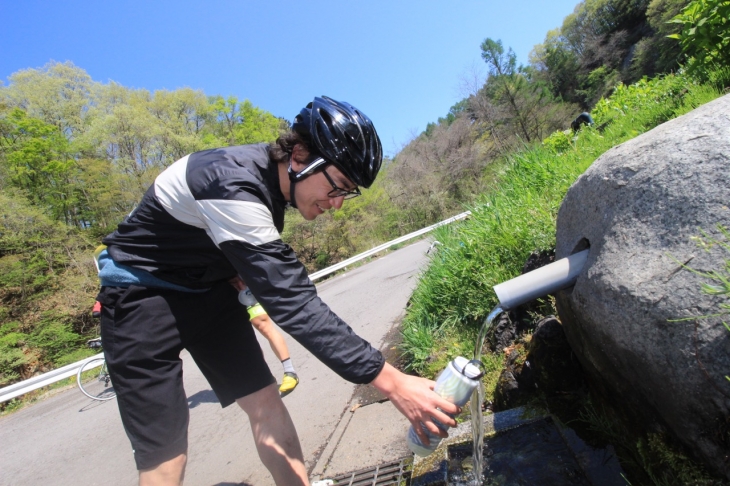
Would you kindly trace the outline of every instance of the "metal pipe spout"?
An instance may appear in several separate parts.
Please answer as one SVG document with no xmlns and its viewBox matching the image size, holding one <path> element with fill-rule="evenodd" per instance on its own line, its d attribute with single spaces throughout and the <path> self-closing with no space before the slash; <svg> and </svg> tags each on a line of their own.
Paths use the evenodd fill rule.
<svg viewBox="0 0 730 486">
<path fill-rule="evenodd" d="M 565 288 L 573 286 L 586 262 L 589 248 L 525 274 L 497 285 L 493 287 L 502 308 L 508 310 L 523 304 Z"/>
</svg>

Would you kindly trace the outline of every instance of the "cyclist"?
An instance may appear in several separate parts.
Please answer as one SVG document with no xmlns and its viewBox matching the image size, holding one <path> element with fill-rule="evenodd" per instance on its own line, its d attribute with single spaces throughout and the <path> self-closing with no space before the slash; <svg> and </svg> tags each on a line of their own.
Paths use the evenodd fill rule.
<svg viewBox="0 0 730 486">
<path fill-rule="evenodd" d="M 267 339 L 272 350 L 277 357 L 281 362 L 284 369 L 284 375 L 279 390 L 281 396 L 283 397 L 292 392 L 299 382 L 287 345 L 282 335 L 276 329 L 273 322 L 261 305 L 256 300 L 252 293 L 238 275 L 229 281 L 239 293 L 239 301 L 246 306 L 251 324 Z"/>
<path fill-rule="evenodd" d="M 103 242 L 109 247 L 100 255 L 102 288 L 97 299 L 102 303 L 102 340 L 124 427 L 132 443 L 141 484 L 181 484 L 187 457 L 188 407 L 182 383 L 181 349 L 187 348 L 224 407 L 236 402 L 248 416 L 259 456 L 278 485 L 309 485 L 297 433 L 250 326 L 240 325 L 247 319 L 229 280 L 239 274 L 276 323 L 336 373 L 354 383 L 372 383 L 409 419 L 427 444 L 420 424 L 439 436 L 445 436 L 434 420 L 453 427 L 457 423 L 445 413 L 458 413 L 458 408 L 433 392 L 433 381 L 400 373 L 324 304 L 292 249 L 281 240 L 285 206 L 292 205 L 309 221 L 332 208 L 340 209 L 345 199 L 360 194 L 359 187 L 370 187 L 382 163 L 381 143 L 370 119 L 352 105 L 319 96 L 299 112 L 290 131 L 272 144 L 258 144 L 208 150 L 184 156 L 160 174 L 132 213 Z"/>
</svg>

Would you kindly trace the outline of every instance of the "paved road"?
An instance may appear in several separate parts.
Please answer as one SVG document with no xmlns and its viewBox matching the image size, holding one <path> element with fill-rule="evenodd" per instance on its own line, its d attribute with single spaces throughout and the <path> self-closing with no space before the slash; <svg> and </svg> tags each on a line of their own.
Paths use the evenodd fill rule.
<svg viewBox="0 0 730 486">
<path fill-rule="evenodd" d="M 115 400 L 102 403 L 89 400 L 76 389 L 70 389 L 0 420 L 0 485 L 134 485 L 137 479 L 130 446 L 120 422 Z M 189 431 L 190 441 L 186 485 L 268 485 L 274 484 L 256 454 L 247 418 L 235 405 L 222 410 L 208 385 L 187 353 L 183 353 L 185 381 L 191 415 Z M 428 241 L 420 241 L 318 285 L 319 294 L 354 330 L 378 348 L 383 347 L 385 336 L 402 316 L 408 299 L 416 283 L 419 270 L 425 266 Z M 286 336 L 301 382 L 295 392 L 284 398 L 299 432 L 307 467 L 312 472 L 343 473 L 334 469 L 329 459 L 338 457 L 333 448 L 350 446 L 359 439 L 348 438 L 347 429 L 352 419 L 351 403 L 356 387 L 337 376 L 293 340 Z M 408 421 L 389 410 L 380 415 L 389 414 L 393 437 L 403 437 Z M 282 368 L 264 340 L 262 344 L 268 364 L 277 377 Z M 372 420 L 363 414 L 366 424 L 377 419 L 377 413 Z M 385 404 L 376 404 L 370 410 L 374 411 Z M 357 429 L 351 426 L 350 436 Z M 348 457 L 356 453 L 345 451 Z"/>
</svg>

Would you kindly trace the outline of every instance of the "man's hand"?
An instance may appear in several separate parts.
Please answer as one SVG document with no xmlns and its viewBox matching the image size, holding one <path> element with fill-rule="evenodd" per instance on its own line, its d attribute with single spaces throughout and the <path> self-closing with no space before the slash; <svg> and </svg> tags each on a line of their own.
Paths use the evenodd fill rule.
<svg viewBox="0 0 730 486">
<path fill-rule="evenodd" d="M 384 367 L 371 384 L 387 397 L 406 418 L 410 421 L 419 437 L 424 444 L 429 444 L 428 438 L 422 429 L 421 423 L 431 432 L 441 437 L 445 437 L 449 435 L 432 421 L 435 419 L 449 427 L 456 427 L 456 421 L 445 413 L 456 414 L 460 412 L 460 408 L 436 394 L 433 390 L 435 385 L 435 381 L 403 374 L 387 362 Z"/>
<path fill-rule="evenodd" d="M 246 284 L 245 284 L 241 278 L 238 275 L 228 280 L 228 284 L 229 283 L 239 292 L 247 288 Z"/>
</svg>

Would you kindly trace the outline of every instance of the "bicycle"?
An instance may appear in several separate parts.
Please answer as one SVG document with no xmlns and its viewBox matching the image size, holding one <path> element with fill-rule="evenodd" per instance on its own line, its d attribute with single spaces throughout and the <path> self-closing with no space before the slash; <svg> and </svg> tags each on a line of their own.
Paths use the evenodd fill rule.
<svg viewBox="0 0 730 486">
<path fill-rule="evenodd" d="M 88 397 L 94 400 L 103 401 L 107 401 L 116 397 L 116 393 L 111 382 L 111 378 L 106 365 L 105 358 L 101 357 L 97 357 L 88 360 L 80 367 L 77 373 L 77 382 L 80 390 Z M 102 349 L 101 337 L 87 341 L 87 345 L 93 349 Z M 95 374 L 92 379 L 85 381 L 82 376 L 85 372 L 89 371 L 100 366 L 99 372 Z"/>
</svg>

